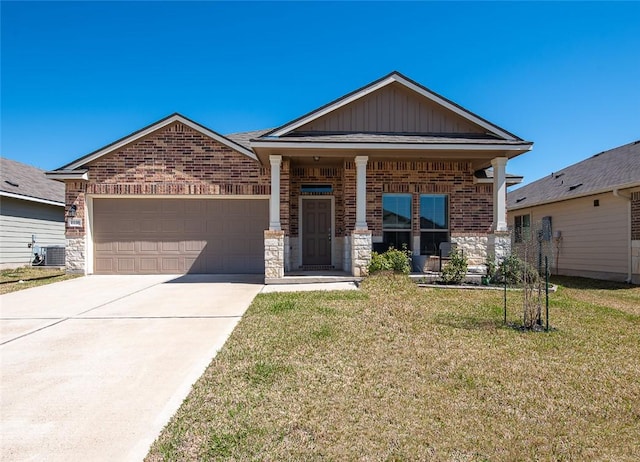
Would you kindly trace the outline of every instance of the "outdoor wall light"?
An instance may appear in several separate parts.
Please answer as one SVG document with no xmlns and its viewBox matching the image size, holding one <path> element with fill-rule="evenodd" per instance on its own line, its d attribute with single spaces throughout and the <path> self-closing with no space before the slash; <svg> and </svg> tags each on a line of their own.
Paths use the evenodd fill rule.
<svg viewBox="0 0 640 462">
<path fill-rule="evenodd" d="M 318 156 L 314 156 L 313 159 L 316 163 L 317 162 L 320 160 L 320 157 Z"/>
<path fill-rule="evenodd" d="M 69 207 L 68 216 L 71 217 L 75 217 L 76 215 L 77 210 L 77 206 L 74 204 L 73 204 Z"/>
</svg>

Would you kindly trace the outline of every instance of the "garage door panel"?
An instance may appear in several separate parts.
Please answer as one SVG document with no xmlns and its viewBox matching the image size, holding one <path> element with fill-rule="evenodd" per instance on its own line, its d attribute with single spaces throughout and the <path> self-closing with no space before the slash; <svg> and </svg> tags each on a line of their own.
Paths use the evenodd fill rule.
<svg viewBox="0 0 640 462">
<path fill-rule="evenodd" d="M 120 273 L 130 274 L 135 272 L 135 257 L 117 257 L 117 271 Z"/>
<path fill-rule="evenodd" d="M 154 241 L 149 241 L 145 240 L 143 241 L 139 241 L 139 252 L 142 253 L 146 253 L 157 254 L 159 250 L 159 243 Z"/>
<path fill-rule="evenodd" d="M 154 274 L 159 272 L 160 266 L 159 268 L 158 257 L 140 257 L 139 261 L 140 266 L 139 267 L 139 272 L 144 273 Z"/>
<path fill-rule="evenodd" d="M 268 200 L 249 199 L 96 199 L 94 201 L 94 269 L 96 273 L 121 273 L 125 274 L 146 273 L 262 273 L 264 269 L 264 251 L 263 232 L 268 226 Z"/>
<path fill-rule="evenodd" d="M 184 272 L 183 266 L 182 262 L 184 262 L 184 258 L 176 257 L 170 257 L 164 256 L 161 258 L 162 270 L 163 273 L 176 273 L 176 274 Z"/>
</svg>

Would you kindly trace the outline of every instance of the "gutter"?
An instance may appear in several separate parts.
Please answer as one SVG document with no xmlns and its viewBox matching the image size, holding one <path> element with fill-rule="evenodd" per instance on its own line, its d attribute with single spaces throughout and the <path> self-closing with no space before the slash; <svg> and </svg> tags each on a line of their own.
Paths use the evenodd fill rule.
<svg viewBox="0 0 640 462">
<path fill-rule="evenodd" d="M 614 196 L 623 200 L 626 200 L 628 204 L 628 214 L 627 212 L 628 220 L 627 238 L 628 246 L 628 261 L 627 278 L 625 282 L 630 284 L 632 281 L 632 243 L 631 236 L 632 238 L 631 225 L 631 196 L 620 193 L 619 188 L 614 188 L 612 192 Z"/>
</svg>

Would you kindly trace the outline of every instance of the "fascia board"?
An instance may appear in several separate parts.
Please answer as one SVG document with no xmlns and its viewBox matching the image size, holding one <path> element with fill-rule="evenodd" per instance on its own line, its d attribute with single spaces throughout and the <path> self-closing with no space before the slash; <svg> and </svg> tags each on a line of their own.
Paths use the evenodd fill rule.
<svg viewBox="0 0 640 462">
<path fill-rule="evenodd" d="M 88 175 L 88 171 L 84 170 L 80 171 L 66 171 L 54 171 L 46 172 L 45 175 L 48 178 L 59 181 L 69 180 L 84 181 L 88 181 L 89 177 Z"/>
<path fill-rule="evenodd" d="M 53 201 L 45 199 L 37 198 L 13 193 L 2 191 L 0 191 L 0 196 L 19 199 L 23 200 L 51 205 L 64 207 L 64 203 L 62 202 Z"/>
<path fill-rule="evenodd" d="M 252 148 L 276 148 L 319 149 L 365 150 L 459 150 L 492 151 L 498 150 L 505 151 L 520 151 L 525 152 L 531 150 L 531 144 L 515 145 L 491 144 L 465 144 L 461 143 L 439 144 L 435 143 L 431 144 L 407 143 L 350 143 L 338 142 L 334 143 L 310 142 L 292 142 L 277 140 L 279 141 L 251 141 Z"/>
</svg>

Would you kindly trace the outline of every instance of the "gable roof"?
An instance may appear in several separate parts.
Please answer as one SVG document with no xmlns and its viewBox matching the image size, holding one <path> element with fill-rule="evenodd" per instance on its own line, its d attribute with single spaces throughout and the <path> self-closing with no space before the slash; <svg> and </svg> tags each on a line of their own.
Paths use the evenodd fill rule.
<svg viewBox="0 0 640 462">
<path fill-rule="evenodd" d="M 64 166 L 49 173 L 49 177 L 61 177 L 61 175 L 56 175 L 56 172 L 63 174 L 79 169 L 85 166 L 89 163 L 103 156 L 111 153 L 156 131 L 177 122 L 181 123 L 208 137 L 213 139 L 228 147 L 257 161 L 257 156 L 248 148 L 178 113 L 174 113 L 133 133 L 122 138 L 104 147 L 82 157 Z"/>
<path fill-rule="evenodd" d="M 289 134 L 298 128 L 322 117 L 372 93 L 386 86 L 396 83 L 449 110 L 468 121 L 485 129 L 497 139 L 523 142 L 523 140 L 515 135 L 477 115 L 448 99 L 434 92 L 394 70 L 389 74 L 369 84 L 331 102 L 261 136 L 262 139 L 269 138 L 282 137 Z"/>
<path fill-rule="evenodd" d="M 596 154 L 591 157 L 508 193 L 507 198 L 507 209 L 513 210 L 595 194 L 632 187 L 640 187 L 640 140 L 616 148 Z"/>
<path fill-rule="evenodd" d="M 10 197 L 53 205 L 64 206 L 65 196 L 65 188 L 64 184 L 48 179 L 45 175 L 45 171 L 35 167 L 2 157 L 0 160 L 0 196 Z"/>
</svg>

